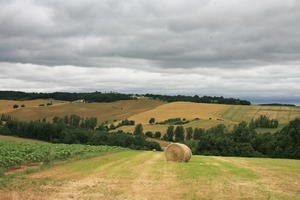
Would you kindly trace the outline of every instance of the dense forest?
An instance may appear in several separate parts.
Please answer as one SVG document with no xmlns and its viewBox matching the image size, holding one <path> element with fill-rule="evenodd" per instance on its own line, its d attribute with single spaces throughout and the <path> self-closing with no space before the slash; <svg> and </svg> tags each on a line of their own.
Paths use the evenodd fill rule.
<svg viewBox="0 0 300 200">
<path fill-rule="evenodd" d="M 89 93 L 75 93 L 65 92 L 43 93 L 29 93 L 14 91 L 0 91 L 0 99 L 9 100 L 25 100 L 44 99 L 48 99 L 50 98 L 58 100 L 67 101 L 74 101 L 79 99 L 83 99 L 88 102 L 111 102 L 121 100 L 130 100 L 134 98 L 132 96 L 128 94 L 114 93 L 113 92 L 109 93 L 93 92 Z"/>
<path fill-rule="evenodd" d="M 234 98 L 228 98 L 212 96 L 206 96 L 200 97 L 197 95 L 193 96 L 175 95 L 177 96 L 163 95 L 147 94 L 144 96 L 149 97 L 154 99 L 158 99 L 160 100 L 169 102 L 184 101 L 188 102 L 205 103 L 225 104 L 236 105 L 251 105 L 251 102 L 250 102 L 246 100 L 242 100 Z"/>
</svg>

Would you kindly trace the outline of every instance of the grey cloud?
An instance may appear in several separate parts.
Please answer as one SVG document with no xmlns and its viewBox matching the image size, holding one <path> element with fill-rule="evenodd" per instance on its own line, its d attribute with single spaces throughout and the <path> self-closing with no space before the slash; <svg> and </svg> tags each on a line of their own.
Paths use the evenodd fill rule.
<svg viewBox="0 0 300 200">
<path fill-rule="evenodd" d="M 232 0 L 228 1 L 218 0 L 193 0 L 189 1 L 177 0 L 152 1 L 144 0 L 138 1 L 130 0 L 126 1 L 108 0 L 98 1 L 94 0 L 78 1 L 36 1 L 32 0 L 16 1 L 2 1 L 0 9 L 0 62 L 16 62 L 55 66 L 60 65 L 90 66 L 97 67 L 130 67 L 149 70 L 153 67 L 164 68 L 186 68 L 209 67 L 227 68 L 234 67 L 252 67 L 273 64 L 292 64 L 299 63 L 300 57 L 300 28 L 299 24 L 300 16 L 300 3 L 295 0 L 280 1 L 276 0 L 253 1 L 247 0 Z"/>
<path fill-rule="evenodd" d="M 201 68 L 186 70 L 178 68 L 174 69 L 175 73 L 170 73 L 167 69 L 157 72 L 153 72 L 136 69 L 122 68 L 108 68 L 64 66 L 57 66 L 53 67 L 27 64 L 22 64 L 0 63 L 2 70 L 0 76 L 1 90 L 47 91 L 115 91 L 129 93 L 158 93 L 162 94 L 211 95 L 220 95 L 250 99 L 257 101 L 283 99 L 296 102 L 300 104 L 300 93 L 295 91 L 300 91 L 300 73 L 300 68 L 295 66 L 291 66 L 284 68 L 281 66 L 273 66 L 244 69 L 221 69 Z"/>
</svg>

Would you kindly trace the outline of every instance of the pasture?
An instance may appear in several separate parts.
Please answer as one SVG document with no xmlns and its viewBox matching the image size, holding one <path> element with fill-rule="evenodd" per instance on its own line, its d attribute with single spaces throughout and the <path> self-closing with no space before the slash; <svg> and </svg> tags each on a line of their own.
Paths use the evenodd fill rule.
<svg viewBox="0 0 300 200">
<path fill-rule="evenodd" d="M 190 162 L 184 163 L 166 162 L 163 152 L 127 151 L 81 160 L 70 161 L 39 172 L 18 176 L 8 185 L 0 190 L 0 199 L 5 199 L 9 200 L 18 199 L 38 200 L 57 199 L 109 199 L 114 200 L 129 199 L 138 200 L 145 199 L 149 200 L 160 199 L 220 199 L 224 200 L 241 199 L 265 200 L 263 199 L 279 200 L 286 199 L 293 200 L 300 199 L 300 160 L 276 159 L 223 157 L 200 156 L 193 156 Z"/>
</svg>

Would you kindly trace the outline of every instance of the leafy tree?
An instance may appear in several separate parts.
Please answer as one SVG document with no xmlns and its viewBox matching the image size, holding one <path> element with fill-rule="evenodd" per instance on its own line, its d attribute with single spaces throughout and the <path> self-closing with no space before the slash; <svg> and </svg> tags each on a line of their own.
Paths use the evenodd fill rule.
<svg viewBox="0 0 300 200">
<path fill-rule="evenodd" d="M 153 133 L 150 131 L 148 131 L 144 134 L 148 137 L 153 138 Z"/>
<path fill-rule="evenodd" d="M 192 127 L 188 127 L 187 129 L 186 127 L 186 140 L 191 140 L 193 137 L 193 128 Z"/>
<path fill-rule="evenodd" d="M 184 127 L 182 126 L 177 126 L 174 133 L 175 135 L 175 141 L 178 142 L 184 141 Z"/>
<path fill-rule="evenodd" d="M 69 118 L 69 124 L 74 127 L 79 127 L 81 119 L 80 116 L 78 116 L 74 114 L 72 114 Z"/>
<path fill-rule="evenodd" d="M 161 137 L 161 132 L 157 131 L 158 132 L 155 132 L 154 136 L 155 138 L 160 139 Z"/>
<path fill-rule="evenodd" d="M 13 106 L 14 109 L 19 108 L 19 105 L 15 104 Z"/>
<path fill-rule="evenodd" d="M 138 124 L 135 126 L 134 133 L 132 134 L 137 135 L 143 135 L 143 128 L 142 124 Z"/>
<path fill-rule="evenodd" d="M 114 124 L 111 124 L 109 128 L 110 130 L 114 130 L 116 128 Z"/>
<path fill-rule="evenodd" d="M 152 118 L 149 120 L 149 124 L 154 124 L 155 122 L 155 118 Z"/>
<path fill-rule="evenodd" d="M 173 141 L 174 133 L 174 126 L 169 126 L 167 129 L 167 131 L 164 137 L 165 140 L 169 141 Z"/>
<path fill-rule="evenodd" d="M 202 137 L 201 136 L 204 132 L 204 130 L 200 128 L 195 128 L 194 131 L 193 138 L 194 140 L 198 140 Z"/>
</svg>

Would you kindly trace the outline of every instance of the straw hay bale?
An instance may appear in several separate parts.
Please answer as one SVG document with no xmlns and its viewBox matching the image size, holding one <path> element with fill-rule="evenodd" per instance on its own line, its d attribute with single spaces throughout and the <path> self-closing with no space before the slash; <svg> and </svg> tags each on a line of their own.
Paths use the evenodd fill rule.
<svg viewBox="0 0 300 200">
<path fill-rule="evenodd" d="M 169 145 L 168 145 L 165 150 L 165 154 L 166 158 L 167 161 L 184 162 L 188 162 L 191 158 L 192 157 L 192 153 L 189 147 L 183 144 L 177 143 L 173 143 Z"/>
</svg>

